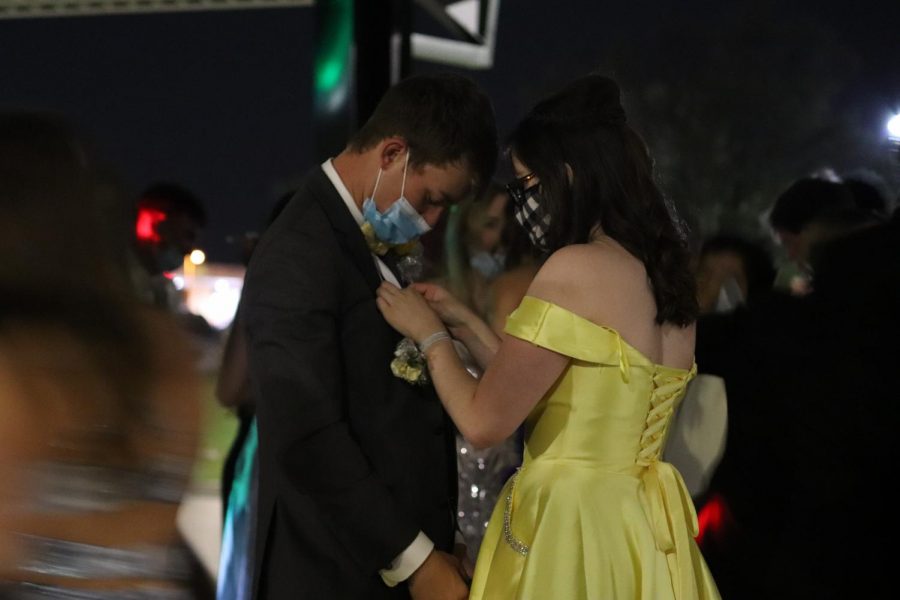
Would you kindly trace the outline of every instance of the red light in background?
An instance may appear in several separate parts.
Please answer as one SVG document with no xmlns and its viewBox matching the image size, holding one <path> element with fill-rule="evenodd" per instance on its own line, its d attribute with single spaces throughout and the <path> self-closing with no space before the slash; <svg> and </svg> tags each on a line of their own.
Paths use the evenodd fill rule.
<svg viewBox="0 0 900 600">
<path fill-rule="evenodd" d="M 715 538 L 721 535 L 725 522 L 728 517 L 729 510 L 724 498 L 719 494 L 713 494 L 699 512 L 698 517 L 698 525 L 699 533 L 696 539 L 698 544 L 702 544 L 705 537 L 709 535 Z"/>
<path fill-rule="evenodd" d="M 166 220 L 167 216 L 165 213 L 157 209 L 147 207 L 143 207 L 138 209 L 135 232 L 138 240 L 146 242 L 159 242 L 161 238 L 156 230 L 157 225 Z"/>
</svg>

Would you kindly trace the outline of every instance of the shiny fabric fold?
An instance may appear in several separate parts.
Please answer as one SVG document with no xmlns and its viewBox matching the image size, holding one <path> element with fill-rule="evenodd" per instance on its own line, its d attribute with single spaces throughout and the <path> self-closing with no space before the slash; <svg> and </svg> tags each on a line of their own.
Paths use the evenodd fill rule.
<svg viewBox="0 0 900 600">
<path fill-rule="evenodd" d="M 655 461 L 644 469 L 642 480 L 648 501 L 651 521 L 657 548 L 666 554 L 676 599 L 688 599 L 697 597 L 696 584 L 693 575 L 690 545 L 699 532 L 695 508 L 680 474 L 670 463 Z"/>
<path fill-rule="evenodd" d="M 653 364 L 624 341 L 617 331 L 594 323 L 556 305 L 527 295 L 516 311 L 508 317 L 506 329 L 507 333 L 529 342 L 581 361 L 618 367 L 623 380 L 627 383 L 633 365 L 649 369 Z"/>
</svg>

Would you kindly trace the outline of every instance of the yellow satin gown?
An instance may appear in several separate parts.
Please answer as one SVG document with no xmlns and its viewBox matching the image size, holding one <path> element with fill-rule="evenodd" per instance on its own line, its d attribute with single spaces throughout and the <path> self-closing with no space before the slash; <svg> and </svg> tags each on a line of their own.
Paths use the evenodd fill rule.
<svg viewBox="0 0 900 600">
<path fill-rule="evenodd" d="M 660 459 L 673 413 L 695 371 L 657 365 L 626 343 L 616 331 L 596 324 L 554 304 L 528 296 L 508 319 L 506 333 L 572 358 L 567 370 L 527 418 L 528 433 L 522 469 L 507 483 L 494 510 L 477 561 L 470 598 L 481 600 L 670 600 L 719 599 L 717 588 L 693 538 L 698 533 L 695 509 L 678 471 Z"/>
</svg>

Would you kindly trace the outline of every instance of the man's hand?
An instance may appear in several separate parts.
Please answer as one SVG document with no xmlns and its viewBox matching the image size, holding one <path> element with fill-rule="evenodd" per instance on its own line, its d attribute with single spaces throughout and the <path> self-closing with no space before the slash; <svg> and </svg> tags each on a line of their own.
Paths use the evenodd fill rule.
<svg viewBox="0 0 900 600">
<path fill-rule="evenodd" d="M 413 600 L 465 600 L 468 596 L 469 591 L 460 575 L 460 562 L 453 556 L 435 549 L 420 567 L 412 575 L 409 579 L 409 591 Z"/>
</svg>

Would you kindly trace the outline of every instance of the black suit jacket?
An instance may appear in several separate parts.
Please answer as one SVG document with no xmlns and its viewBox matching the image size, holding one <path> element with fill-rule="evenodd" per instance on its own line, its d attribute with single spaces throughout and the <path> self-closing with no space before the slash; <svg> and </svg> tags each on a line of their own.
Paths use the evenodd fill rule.
<svg viewBox="0 0 900 600">
<path fill-rule="evenodd" d="M 432 387 L 416 387 L 393 376 L 389 367 L 400 336 L 383 320 L 374 299 L 381 278 L 358 226 L 327 176 L 317 167 L 261 240 L 248 270 L 242 302 L 248 337 L 251 386 L 258 401 L 259 479 L 255 581 L 256 599 L 408 598 L 407 585 L 388 588 L 377 574 L 411 543 L 421 529 L 444 551 L 452 548 L 455 523 L 456 481 L 455 449 L 450 424 Z"/>
</svg>

